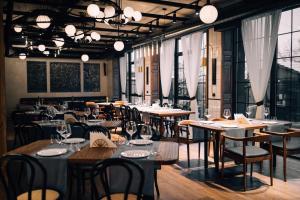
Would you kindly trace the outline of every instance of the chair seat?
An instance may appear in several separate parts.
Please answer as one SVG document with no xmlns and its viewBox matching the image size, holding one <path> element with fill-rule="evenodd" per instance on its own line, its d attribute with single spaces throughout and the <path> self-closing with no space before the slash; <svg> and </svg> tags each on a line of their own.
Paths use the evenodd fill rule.
<svg viewBox="0 0 300 200">
<path fill-rule="evenodd" d="M 298 141 L 296 142 L 288 141 L 286 145 L 287 150 L 300 150 L 300 142 Z M 277 141 L 279 142 L 274 142 L 273 141 L 272 146 L 276 148 L 281 148 L 282 150 L 283 146 L 283 142 L 281 141 Z"/>
<path fill-rule="evenodd" d="M 112 194 L 111 197 L 112 200 L 124 200 L 124 195 L 123 193 L 119 193 L 117 194 Z M 137 198 L 137 196 L 132 194 L 128 194 L 128 200 L 136 200 Z M 107 200 L 107 197 L 103 197 L 103 198 L 100 199 L 102 200 Z"/>
<path fill-rule="evenodd" d="M 246 157 L 253 157 L 269 155 L 269 152 L 267 150 L 260 148 L 256 146 L 246 146 Z M 226 150 L 238 155 L 243 156 L 243 147 L 228 147 L 230 148 L 226 148 Z"/>
<path fill-rule="evenodd" d="M 60 196 L 58 192 L 54 190 L 48 189 L 46 189 L 46 200 L 55 200 L 59 199 L 59 195 Z M 36 190 L 33 190 L 32 193 L 32 200 L 41 200 L 42 198 L 42 190 L 40 189 Z M 24 192 L 26 193 L 23 193 L 17 197 L 17 200 L 28 200 L 28 192 Z"/>
</svg>

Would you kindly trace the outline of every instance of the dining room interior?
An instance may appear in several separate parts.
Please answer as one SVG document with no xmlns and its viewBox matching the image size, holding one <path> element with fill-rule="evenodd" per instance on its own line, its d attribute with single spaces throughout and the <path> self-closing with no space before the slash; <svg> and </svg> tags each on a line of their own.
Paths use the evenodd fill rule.
<svg viewBox="0 0 300 200">
<path fill-rule="evenodd" d="M 291 200 L 300 199 L 300 0 L 44 0 L 0 0 L 0 7 L 0 118 L 0 200 L 55 200 L 142 199 L 173 200 L 224 199 L 270 199 Z"/>
</svg>

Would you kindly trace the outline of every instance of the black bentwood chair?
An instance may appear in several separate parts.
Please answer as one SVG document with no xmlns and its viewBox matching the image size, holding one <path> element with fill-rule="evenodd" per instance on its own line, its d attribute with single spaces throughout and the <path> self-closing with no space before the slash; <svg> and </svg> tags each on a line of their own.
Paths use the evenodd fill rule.
<svg viewBox="0 0 300 200">
<path fill-rule="evenodd" d="M 144 184 L 145 178 L 144 171 L 140 165 L 130 160 L 119 158 L 110 158 L 96 164 L 93 169 L 91 173 L 92 190 L 97 200 L 100 199 L 108 199 L 106 200 L 116 199 L 120 200 L 122 199 L 127 200 L 131 200 L 135 199 L 138 200 L 142 199 L 142 192 Z M 122 170 L 122 178 L 124 175 L 123 188 L 117 188 L 121 191 L 112 191 L 111 189 L 114 184 L 114 180 L 110 178 L 108 174 L 114 168 L 119 171 Z M 97 187 L 100 182 L 103 187 L 105 195 L 100 195 L 99 191 L 99 187 Z M 137 189 L 134 193 L 129 190 L 133 185 Z M 134 179 L 134 184 L 132 183 Z"/>
<path fill-rule="evenodd" d="M 15 154 L 13 155 L 5 155 L 0 158 L 0 178 L 1 182 L 4 187 L 5 197 L 6 195 L 6 200 L 56 200 L 61 199 L 61 195 L 57 190 L 51 189 L 47 187 L 47 174 L 46 170 L 43 166 L 37 159 L 30 156 L 19 154 Z M 35 183 L 38 179 L 40 183 L 37 187 Z"/>
</svg>

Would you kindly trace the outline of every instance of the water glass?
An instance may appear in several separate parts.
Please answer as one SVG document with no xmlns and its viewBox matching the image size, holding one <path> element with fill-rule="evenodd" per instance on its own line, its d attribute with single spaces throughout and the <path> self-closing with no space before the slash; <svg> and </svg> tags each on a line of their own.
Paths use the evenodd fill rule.
<svg viewBox="0 0 300 200">
<path fill-rule="evenodd" d="M 249 118 L 252 112 L 251 111 L 250 107 L 249 105 L 246 109 L 246 114 L 248 119 Z"/>
<path fill-rule="evenodd" d="M 264 110 L 264 115 L 265 119 L 268 119 L 268 116 L 270 112 L 269 107 L 265 107 Z"/>
<path fill-rule="evenodd" d="M 137 131 L 136 123 L 133 121 L 128 121 L 126 124 L 126 131 L 130 136 L 130 141 L 132 139 L 132 135 Z"/>
<path fill-rule="evenodd" d="M 231 113 L 230 109 L 224 109 L 223 115 L 226 119 L 227 120 L 231 117 Z"/>
<path fill-rule="evenodd" d="M 204 116 L 205 116 L 208 121 L 211 116 L 209 113 L 208 109 L 206 108 L 204 111 Z"/>
</svg>

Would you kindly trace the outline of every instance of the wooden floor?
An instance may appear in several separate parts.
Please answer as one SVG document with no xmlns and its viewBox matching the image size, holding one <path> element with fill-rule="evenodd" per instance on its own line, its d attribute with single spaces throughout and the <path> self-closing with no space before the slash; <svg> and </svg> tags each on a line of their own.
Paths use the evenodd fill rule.
<svg viewBox="0 0 300 200">
<path fill-rule="evenodd" d="M 180 161 L 178 165 L 167 166 L 163 166 L 158 175 L 158 180 L 160 191 L 160 197 L 155 199 L 166 200 L 186 200 L 215 199 L 267 199 L 276 199 L 280 200 L 287 199 L 300 199 L 300 160 L 288 159 L 288 181 L 284 182 L 282 179 L 282 161 L 281 157 L 278 157 L 275 172 L 274 185 L 269 187 L 268 163 L 264 163 L 263 174 L 260 174 L 258 168 L 256 168 L 256 172 L 253 173 L 253 178 L 248 177 L 249 191 L 245 192 L 242 191 L 243 186 L 241 172 L 242 168 L 238 167 L 231 162 L 226 165 L 225 177 L 222 181 L 218 178 L 205 177 L 203 166 L 203 160 L 200 161 L 200 164 L 196 161 L 198 157 L 197 154 L 197 145 L 192 145 L 191 156 L 193 160 L 193 166 L 189 169 L 185 167 L 186 163 L 186 145 L 180 145 Z M 214 174 L 212 169 L 209 170 L 210 174 Z M 203 152 L 202 150 L 201 158 L 203 159 Z"/>
</svg>

